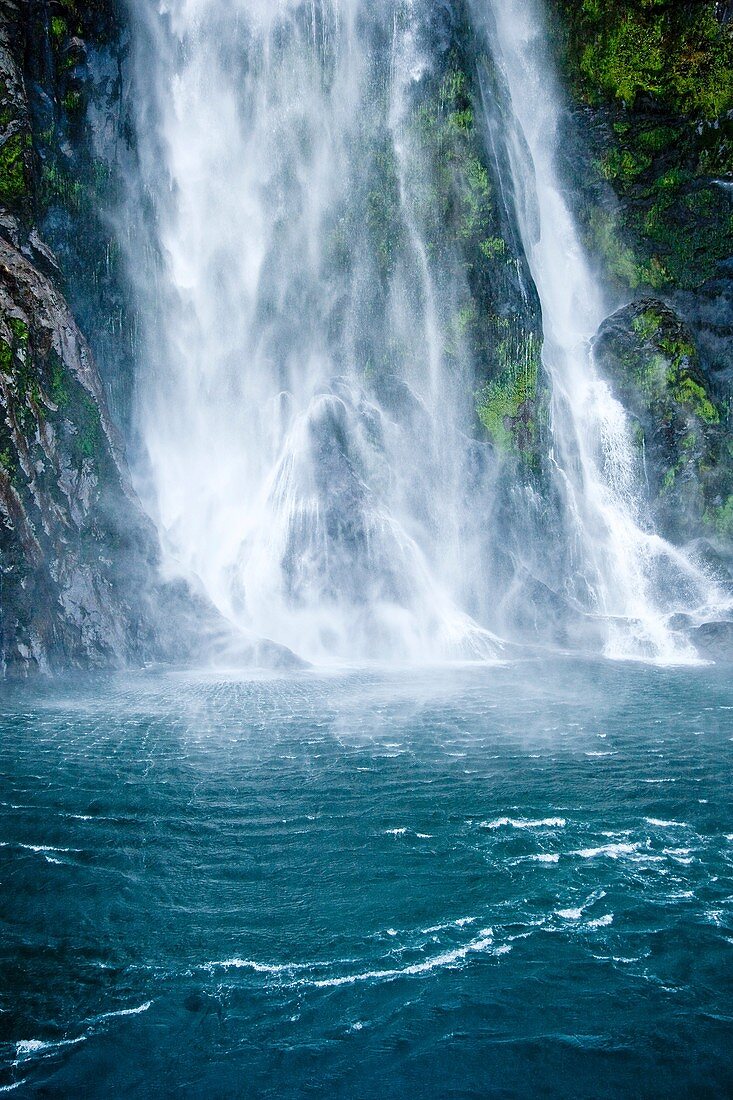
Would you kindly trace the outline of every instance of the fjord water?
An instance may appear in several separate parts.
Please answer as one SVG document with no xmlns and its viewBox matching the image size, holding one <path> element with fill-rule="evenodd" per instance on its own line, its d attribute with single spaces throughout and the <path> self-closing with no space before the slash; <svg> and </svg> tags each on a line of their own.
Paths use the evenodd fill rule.
<svg viewBox="0 0 733 1100">
<path fill-rule="evenodd" d="M 703 621 L 720 613 L 725 601 L 703 569 L 658 536 L 645 510 L 641 464 L 624 411 L 592 364 L 589 342 L 609 310 L 579 241 L 554 163 L 563 102 L 545 49 L 540 9 L 529 3 L 472 3 L 465 33 L 504 73 L 476 106 L 477 123 L 507 155 L 498 162 L 542 308 L 545 366 L 552 388 L 551 449 L 557 514 L 548 522 L 531 488 L 517 483 L 512 508 L 494 508 L 501 457 L 477 437 L 474 395 L 481 381 L 481 358 L 460 326 L 467 276 L 445 227 L 425 225 L 421 202 L 441 183 L 427 149 L 420 104 L 441 51 L 451 8 L 423 0 L 277 0 L 168 0 L 158 5 L 134 3 L 138 153 L 132 204 L 153 214 L 132 236 L 146 338 L 138 382 L 139 432 L 146 458 L 139 473 L 139 490 L 159 527 L 169 570 L 197 579 L 219 610 L 238 627 L 287 645 L 308 660 L 490 658 L 502 650 L 496 633 L 516 635 L 516 612 L 498 621 L 509 591 L 526 604 L 537 582 L 578 615 L 594 617 L 609 656 L 690 661 L 696 652 L 668 623 L 677 612 Z M 515 577 L 492 567 L 498 550 L 515 563 Z"/>
<path fill-rule="evenodd" d="M 725 1096 L 733 1090 L 731 996 L 733 992 L 733 696 L 727 671 L 712 667 L 681 670 L 631 664 L 528 660 L 514 665 L 247 677 L 168 672 L 82 677 L 42 689 L 7 688 L 0 701 L 2 795 L 0 989 L 0 1087 L 22 1096 L 509 1097 Z"/>
</svg>

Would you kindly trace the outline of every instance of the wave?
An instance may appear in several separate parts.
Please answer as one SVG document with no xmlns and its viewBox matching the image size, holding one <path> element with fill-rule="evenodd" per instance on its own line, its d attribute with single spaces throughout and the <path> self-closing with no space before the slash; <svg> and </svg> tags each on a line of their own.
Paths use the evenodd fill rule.
<svg viewBox="0 0 733 1100">
<path fill-rule="evenodd" d="M 587 928 L 598 928 L 610 926 L 613 922 L 614 918 L 614 914 L 606 914 L 600 917 L 587 922 Z"/>
<path fill-rule="evenodd" d="M 579 850 L 572 853 L 586 859 L 595 858 L 601 856 L 605 856 L 613 859 L 617 859 L 624 855 L 629 855 L 643 847 L 640 841 L 635 843 L 618 843 L 602 845 L 598 847 Z"/>
<path fill-rule="evenodd" d="M 46 1041 L 35 1039 L 23 1040 L 16 1043 L 16 1065 L 32 1057 L 39 1055 L 45 1056 L 65 1047 L 77 1045 L 85 1041 L 88 1036 L 80 1036 L 75 1038 L 51 1041 Z"/>
<path fill-rule="evenodd" d="M 100 1022 L 104 1020 L 115 1018 L 139 1015 L 149 1010 L 154 1001 L 150 1000 L 136 1007 L 111 1011 L 103 1014 L 95 1018 L 95 1022 Z"/>
<path fill-rule="evenodd" d="M 402 968 L 373 970 L 329 978 L 305 980 L 302 984 L 317 988 L 332 988 L 369 981 L 391 981 L 403 977 L 417 976 L 454 965 L 464 960 L 471 954 L 489 953 L 498 956 L 505 955 L 511 951 L 511 945 L 506 944 L 495 946 L 492 929 L 484 929 L 478 937 L 464 946 Z"/>
</svg>

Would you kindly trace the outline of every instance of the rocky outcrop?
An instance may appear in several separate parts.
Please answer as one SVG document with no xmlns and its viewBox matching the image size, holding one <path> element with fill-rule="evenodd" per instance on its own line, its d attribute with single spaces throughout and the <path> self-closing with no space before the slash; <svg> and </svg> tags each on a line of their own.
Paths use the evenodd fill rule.
<svg viewBox="0 0 733 1100">
<path fill-rule="evenodd" d="M 703 533 L 724 544 L 733 534 L 733 517 L 727 503 L 733 476 L 733 459 L 726 423 L 728 410 L 704 370 L 690 329 L 682 323 L 676 313 L 657 299 L 643 298 L 616 312 L 603 325 L 594 343 L 594 354 L 601 369 L 634 421 L 640 468 L 644 470 L 657 528 L 668 538 L 678 543 L 690 540 Z"/>
<path fill-rule="evenodd" d="M 0 551 L 2 555 L 2 618 L 0 644 L 5 672 L 20 672 L 61 663 L 74 665 L 109 664 L 150 657 L 156 649 L 145 593 L 156 565 L 157 543 L 127 483 L 121 445 L 111 424 L 97 371 L 87 344 L 53 282 L 54 258 L 32 233 L 23 242 L 18 224 L 6 213 L 1 227 L 0 254 Z"/>
<path fill-rule="evenodd" d="M 156 538 L 136 501 L 126 476 L 122 446 L 111 421 L 94 358 L 65 301 L 59 264 L 34 227 L 40 204 L 34 181 L 34 136 L 24 70 L 27 31 L 38 13 L 33 5 L 4 0 L 0 7 L 0 656 L 3 673 L 20 675 L 57 666 L 114 664 L 147 659 L 160 650 L 149 603 L 157 556 Z"/>
</svg>

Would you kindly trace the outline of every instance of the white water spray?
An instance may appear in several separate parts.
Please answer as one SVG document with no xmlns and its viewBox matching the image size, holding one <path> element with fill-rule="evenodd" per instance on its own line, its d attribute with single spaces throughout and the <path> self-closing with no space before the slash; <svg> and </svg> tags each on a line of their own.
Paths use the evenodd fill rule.
<svg viewBox="0 0 733 1100">
<path fill-rule="evenodd" d="M 289 646 L 308 659 L 483 657 L 495 655 L 500 643 L 462 611 L 465 587 L 482 585 L 473 518 L 465 505 L 471 422 L 471 385 L 460 363 L 448 373 L 441 351 L 441 323 L 423 239 L 411 215 L 411 180 L 421 173 L 420 150 L 409 133 L 411 102 L 425 67 L 416 4 L 344 0 L 165 0 L 157 5 L 139 0 L 137 14 L 142 177 L 154 202 L 162 295 L 139 388 L 140 428 L 152 471 L 147 502 L 157 520 L 170 568 L 198 577 L 217 607 L 236 624 Z M 374 240 L 372 223 L 386 183 L 369 177 L 378 158 L 395 166 L 399 240 L 382 242 L 389 267 Z M 388 377 L 390 396 L 379 395 L 370 380 L 375 372 Z"/>
<path fill-rule="evenodd" d="M 499 639 L 482 627 L 503 595 L 485 566 L 497 546 L 519 561 L 523 528 L 490 530 L 487 522 L 495 464 L 472 438 L 477 361 L 456 336 L 455 319 L 468 290 L 457 250 L 435 247 L 419 216 L 420 192 L 437 184 L 416 118 L 433 64 L 435 7 L 427 0 L 135 0 L 140 206 L 151 205 L 156 295 L 141 263 L 141 300 L 155 300 L 148 318 L 147 356 L 138 381 L 138 426 L 148 461 L 141 489 L 159 528 L 169 570 L 198 578 L 211 600 L 238 628 L 275 639 L 310 659 L 495 657 Z M 693 661 L 695 653 L 670 622 L 677 612 L 709 614 L 723 598 L 696 563 L 656 535 L 647 516 L 626 414 L 594 367 L 589 344 L 608 311 L 580 243 L 554 164 L 561 115 L 539 11 L 531 0 L 469 0 L 474 27 L 505 74 L 510 111 L 497 135 L 498 104 L 485 102 L 485 122 L 508 153 L 516 218 L 543 311 L 545 365 L 552 383 L 552 455 L 563 506 L 560 559 L 570 563 L 557 590 L 563 604 L 606 624 L 608 656 Z M 529 593 L 518 568 L 509 593 Z"/>
</svg>

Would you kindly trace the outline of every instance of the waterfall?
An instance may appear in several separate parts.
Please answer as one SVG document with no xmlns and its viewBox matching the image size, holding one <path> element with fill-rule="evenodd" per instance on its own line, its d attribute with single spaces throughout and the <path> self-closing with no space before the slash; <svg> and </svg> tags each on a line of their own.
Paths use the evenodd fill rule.
<svg viewBox="0 0 733 1100">
<path fill-rule="evenodd" d="M 159 528 L 170 570 L 197 577 L 214 604 L 236 625 L 289 646 L 308 659 L 491 657 L 501 645 L 464 610 L 487 585 L 480 559 L 480 514 L 470 496 L 481 494 L 482 465 L 471 436 L 474 415 L 470 358 L 459 349 L 445 364 L 446 318 L 461 277 L 458 267 L 434 271 L 423 229 L 414 213 L 414 193 L 427 171 L 413 120 L 416 98 L 429 63 L 426 42 L 429 12 L 425 4 L 343 0 L 141 0 L 134 6 L 138 73 L 138 145 L 143 203 L 151 203 L 158 293 L 138 385 L 139 433 L 149 462 L 141 490 Z"/>
<path fill-rule="evenodd" d="M 695 660 L 695 651 L 673 627 L 674 614 L 716 615 L 725 604 L 725 597 L 697 563 L 656 534 L 646 508 L 643 478 L 626 413 L 595 366 L 590 342 L 611 310 L 584 251 L 556 164 L 563 102 L 549 56 L 541 6 L 533 0 L 472 0 L 476 30 L 484 34 L 489 53 L 503 76 L 510 106 L 500 137 L 508 153 L 517 221 L 542 309 L 544 337 L 543 362 L 552 384 L 551 422 L 552 442 L 551 459 L 564 503 L 566 537 L 573 552 L 566 588 L 575 602 L 607 620 L 606 656 L 624 658 L 642 657 L 668 661 Z M 486 103 L 486 125 L 492 127 L 491 105 Z"/>
<path fill-rule="evenodd" d="M 561 513 L 560 531 L 543 531 L 533 489 L 518 508 L 498 510 L 503 525 L 488 524 L 500 460 L 477 436 L 474 397 L 480 378 L 477 353 L 455 322 L 468 295 L 464 266 L 449 229 L 426 221 L 424 196 L 439 185 L 419 117 L 450 6 L 413 0 L 134 0 L 138 174 L 133 204 L 139 215 L 129 248 L 141 291 L 146 336 L 137 383 L 140 494 L 157 523 L 169 571 L 196 578 L 212 602 L 237 628 L 270 638 L 313 660 L 494 658 L 501 650 L 494 611 L 504 598 L 491 567 L 498 549 L 516 562 L 530 530 L 537 554 L 563 562 L 558 590 L 567 607 L 604 624 L 607 656 L 692 661 L 696 653 L 673 626 L 676 613 L 706 613 L 724 599 L 698 564 L 657 535 L 650 521 L 627 416 L 594 365 L 590 342 L 610 310 L 579 238 L 555 163 L 562 103 L 546 50 L 540 9 L 530 0 L 467 0 L 472 33 L 503 75 L 503 91 L 479 68 L 487 149 L 502 146 L 510 178 L 501 181 L 539 297 L 544 331 L 543 363 L 551 385 L 551 466 Z M 506 588 L 528 601 L 518 567 Z"/>
</svg>

